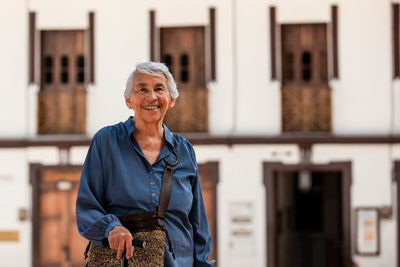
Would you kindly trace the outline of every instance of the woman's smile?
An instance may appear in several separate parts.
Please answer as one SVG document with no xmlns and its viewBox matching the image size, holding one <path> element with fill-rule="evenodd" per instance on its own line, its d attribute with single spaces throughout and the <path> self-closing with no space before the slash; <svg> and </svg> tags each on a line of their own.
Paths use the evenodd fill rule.
<svg viewBox="0 0 400 267">
<path fill-rule="evenodd" d="M 143 106 L 143 109 L 148 110 L 155 110 L 160 108 L 160 105 L 149 105 L 147 106 Z"/>
</svg>

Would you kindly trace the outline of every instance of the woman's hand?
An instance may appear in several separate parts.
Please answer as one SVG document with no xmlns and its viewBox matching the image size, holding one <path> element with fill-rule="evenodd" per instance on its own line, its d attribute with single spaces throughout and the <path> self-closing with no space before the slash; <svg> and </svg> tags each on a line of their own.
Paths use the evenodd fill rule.
<svg viewBox="0 0 400 267">
<path fill-rule="evenodd" d="M 116 226 L 109 232 L 108 239 L 111 250 L 112 249 L 117 251 L 117 257 L 118 259 L 122 258 L 123 254 L 126 248 L 126 258 L 128 259 L 132 257 L 133 255 L 132 237 L 131 233 L 127 229 L 122 226 Z"/>
</svg>

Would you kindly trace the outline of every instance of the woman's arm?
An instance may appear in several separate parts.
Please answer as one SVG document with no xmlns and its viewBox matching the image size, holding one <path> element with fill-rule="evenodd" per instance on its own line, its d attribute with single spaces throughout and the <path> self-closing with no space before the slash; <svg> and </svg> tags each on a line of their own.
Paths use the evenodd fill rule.
<svg viewBox="0 0 400 267">
<path fill-rule="evenodd" d="M 108 215 L 104 207 L 104 179 L 103 172 L 100 136 L 96 134 L 93 139 L 86 157 L 81 176 L 76 204 L 76 217 L 78 230 L 81 235 L 97 244 L 101 244 L 101 240 L 108 238 L 108 234 L 115 226 L 122 225 L 115 215 L 109 214 Z"/>
<path fill-rule="evenodd" d="M 194 266 L 212 266 L 215 262 L 215 260 L 208 260 L 209 254 L 211 253 L 212 243 L 211 236 L 202 194 L 199 178 L 197 165 L 196 161 L 195 154 L 192 147 L 191 155 L 195 162 L 196 170 L 196 176 L 192 183 L 193 201 L 191 211 L 189 215 L 189 219 L 191 223 L 193 228 L 194 240 Z"/>
</svg>

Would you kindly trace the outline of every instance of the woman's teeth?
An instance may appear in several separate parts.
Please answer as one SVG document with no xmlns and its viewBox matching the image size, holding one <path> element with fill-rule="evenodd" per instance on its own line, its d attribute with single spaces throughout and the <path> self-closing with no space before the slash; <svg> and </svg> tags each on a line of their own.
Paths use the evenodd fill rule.
<svg viewBox="0 0 400 267">
<path fill-rule="evenodd" d="M 159 108 L 161 106 L 145 106 L 144 109 L 149 110 L 154 110 Z"/>
</svg>

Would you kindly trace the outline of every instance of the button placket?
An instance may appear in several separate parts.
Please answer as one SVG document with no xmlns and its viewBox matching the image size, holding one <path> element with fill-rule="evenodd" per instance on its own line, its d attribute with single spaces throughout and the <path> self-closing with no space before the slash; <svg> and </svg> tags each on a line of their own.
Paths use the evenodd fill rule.
<svg viewBox="0 0 400 267">
<path fill-rule="evenodd" d="M 149 172 L 150 176 L 150 180 L 151 192 L 152 202 L 155 203 L 157 202 L 156 197 L 157 195 L 156 188 L 155 184 L 156 186 L 155 180 L 154 173 L 153 169 L 150 169 Z"/>
</svg>

